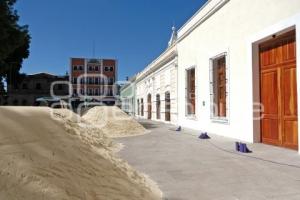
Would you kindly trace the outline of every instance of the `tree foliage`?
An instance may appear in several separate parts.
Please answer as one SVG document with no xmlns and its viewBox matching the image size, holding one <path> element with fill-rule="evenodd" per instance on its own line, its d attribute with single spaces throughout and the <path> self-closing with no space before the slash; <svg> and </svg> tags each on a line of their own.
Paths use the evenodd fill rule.
<svg viewBox="0 0 300 200">
<path fill-rule="evenodd" d="M 28 27 L 27 25 L 22 26 L 18 24 L 19 18 L 17 12 L 13 7 L 17 0 L 0 0 L 0 80 L 5 77 L 9 84 L 14 84 L 17 82 L 20 69 L 22 65 L 23 60 L 29 56 L 29 47 L 31 38 L 29 34 Z"/>
</svg>

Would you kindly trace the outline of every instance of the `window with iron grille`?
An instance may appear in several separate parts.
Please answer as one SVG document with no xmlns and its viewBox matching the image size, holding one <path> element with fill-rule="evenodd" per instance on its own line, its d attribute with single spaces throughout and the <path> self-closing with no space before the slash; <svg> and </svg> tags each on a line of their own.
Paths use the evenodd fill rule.
<svg viewBox="0 0 300 200">
<path fill-rule="evenodd" d="M 210 70 L 210 85 L 211 107 L 211 119 L 223 122 L 227 122 L 228 121 L 229 111 L 228 107 L 229 109 L 228 84 L 228 77 L 227 54 L 223 53 L 211 59 Z"/>
<path fill-rule="evenodd" d="M 93 78 L 91 77 L 88 78 L 88 83 L 91 84 L 93 84 Z"/>
<path fill-rule="evenodd" d="M 194 67 L 186 70 L 186 115 L 189 116 L 194 116 L 196 113 L 196 91 L 195 74 L 195 67 Z"/>
<path fill-rule="evenodd" d="M 94 91 L 94 95 L 97 96 L 99 95 L 99 91 L 97 87 Z"/>
<path fill-rule="evenodd" d="M 95 84 L 98 85 L 99 83 L 99 78 L 97 76 L 95 79 Z"/>
<path fill-rule="evenodd" d="M 84 89 L 80 89 L 80 94 L 83 95 L 85 94 Z"/>
<path fill-rule="evenodd" d="M 93 95 L 93 90 L 92 89 L 88 89 L 88 95 L 91 95 L 89 96 Z"/>
<path fill-rule="evenodd" d="M 73 89 L 73 95 L 77 95 L 77 89 Z"/>
<path fill-rule="evenodd" d="M 77 78 L 75 77 L 73 77 L 73 84 L 77 84 Z"/>
<path fill-rule="evenodd" d="M 110 77 L 109 79 L 108 77 L 108 84 L 111 85 L 114 83 L 114 78 Z"/>
</svg>

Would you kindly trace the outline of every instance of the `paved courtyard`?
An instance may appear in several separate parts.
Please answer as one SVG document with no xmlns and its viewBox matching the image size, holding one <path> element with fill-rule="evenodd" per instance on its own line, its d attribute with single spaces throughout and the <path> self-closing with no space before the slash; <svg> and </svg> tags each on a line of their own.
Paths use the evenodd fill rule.
<svg viewBox="0 0 300 200">
<path fill-rule="evenodd" d="M 133 166 L 140 171 L 150 176 L 150 178 L 156 181 L 164 194 L 164 200 L 171 200 L 251 200 L 271 199 L 286 200 L 300 200 L 300 155 L 295 151 L 275 147 L 261 144 L 248 145 L 254 153 L 246 154 L 235 153 L 234 148 L 234 140 L 214 135 L 210 135 L 213 139 L 204 141 L 197 138 L 199 133 L 195 131 L 185 129 L 181 132 L 174 132 L 175 127 L 156 122 L 143 120 L 141 123 L 152 132 L 142 136 L 118 139 L 125 147 L 119 154 L 122 158 L 126 160 Z"/>
</svg>

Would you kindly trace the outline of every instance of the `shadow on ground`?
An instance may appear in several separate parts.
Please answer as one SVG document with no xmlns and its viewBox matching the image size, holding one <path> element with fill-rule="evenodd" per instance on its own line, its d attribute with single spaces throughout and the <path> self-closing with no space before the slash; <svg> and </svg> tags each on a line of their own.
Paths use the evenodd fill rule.
<svg viewBox="0 0 300 200">
<path fill-rule="evenodd" d="M 150 122 L 143 121 L 139 121 L 140 124 L 145 128 L 149 130 L 154 129 L 160 127 L 158 125 Z"/>
</svg>

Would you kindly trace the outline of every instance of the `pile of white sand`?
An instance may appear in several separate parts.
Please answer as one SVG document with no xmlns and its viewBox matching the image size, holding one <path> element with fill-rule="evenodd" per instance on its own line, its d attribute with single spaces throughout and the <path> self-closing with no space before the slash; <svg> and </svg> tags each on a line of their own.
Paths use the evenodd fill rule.
<svg viewBox="0 0 300 200">
<path fill-rule="evenodd" d="M 0 107 L 0 199 L 22 199 L 26 200 L 59 199 L 85 200 L 94 199 L 108 200 L 113 199 L 132 200 L 157 199 L 161 199 L 161 193 L 157 186 L 149 179 L 134 170 L 125 162 L 115 157 L 113 152 L 114 146 L 113 142 L 102 133 L 99 129 L 88 124 L 83 121 L 77 120 L 78 116 L 67 110 L 53 110 L 49 108 L 15 107 Z M 54 120 L 51 116 L 51 112 L 54 117 Z"/>
<path fill-rule="evenodd" d="M 88 110 L 83 113 L 82 118 L 95 126 L 99 128 L 109 137 L 124 137 L 140 135 L 144 134 L 148 131 L 132 117 L 131 117 L 122 111 L 122 110 L 115 106 L 97 106 Z"/>
</svg>

